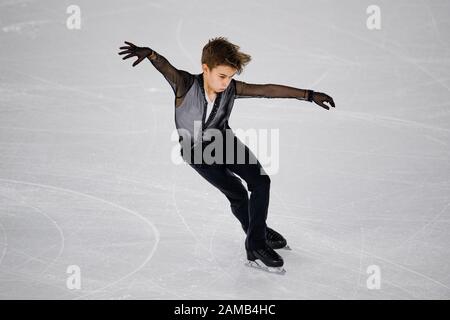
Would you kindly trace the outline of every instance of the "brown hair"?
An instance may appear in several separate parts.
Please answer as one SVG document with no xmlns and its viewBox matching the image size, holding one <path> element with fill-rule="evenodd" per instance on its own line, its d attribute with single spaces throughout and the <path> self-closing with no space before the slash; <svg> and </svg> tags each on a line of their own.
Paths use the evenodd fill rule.
<svg viewBox="0 0 450 320">
<path fill-rule="evenodd" d="M 207 64 L 207 66 L 211 69 L 219 65 L 226 65 L 237 69 L 237 74 L 241 74 L 244 68 L 251 60 L 251 56 L 239 51 L 240 47 L 230 42 L 224 37 L 215 37 L 217 38 L 210 39 L 204 47 L 202 51 L 201 63 Z"/>
</svg>

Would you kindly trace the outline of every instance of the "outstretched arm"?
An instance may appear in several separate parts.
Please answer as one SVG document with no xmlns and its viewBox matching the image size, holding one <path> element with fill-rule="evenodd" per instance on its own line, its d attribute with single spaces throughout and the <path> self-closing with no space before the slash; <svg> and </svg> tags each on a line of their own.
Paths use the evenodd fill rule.
<svg viewBox="0 0 450 320">
<path fill-rule="evenodd" d="M 333 108 L 335 105 L 333 99 L 324 93 L 319 92 L 315 92 L 312 90 L 301 89 L 277 84 L 250 84 L 245 82 L 234 80 L 236 85 L 236 98 L 248 98 L 252 97 L 269 98 L 293 98 L 308 101 L 313 101 L 320 106 L 328 110 L 329 110 L 329 106 L 325 105 L 324 102 L 328 102 Z"/>
<path fill-rule="evenodd" d="M 180 70 L 174 67 L 166 58 L 155 51 L 147 47 L 139 47 L 129 42 L 125 41 L 128 46 L 119 47 L 124 51 L 119 52 L 119 55 L 128 54 L 123 57 L 123 61 L 136 55 L 138 59 L 131 65 L 134 67 L 147 57 L 155 68 L 164 76 L 171 86 L 177 98 L 178 97 L 182 97 L 189 88 L 192 82 L 192 78 L 191 74 L 183 70 Z"/>
</svg>

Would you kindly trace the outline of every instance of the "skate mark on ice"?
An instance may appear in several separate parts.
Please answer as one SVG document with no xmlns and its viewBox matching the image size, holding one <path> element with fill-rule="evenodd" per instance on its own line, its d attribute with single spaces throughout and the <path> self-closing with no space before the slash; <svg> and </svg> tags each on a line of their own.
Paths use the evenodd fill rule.
<svg viewBox="0 0 450 320">
<path fill-rule="evenodd" d="M 33 74 L 25 73 L 20 71 L 8 69 L 9 71 L 23 75 L 28 77 L 34 80 L 40 81 L 44 83 L 52 85 L 55 87 L 59 87 L 67 90 L 85 94 L 92 97 L 99 98 L 99 96 L 88 91 L 84 90 L 76 89 L 76 88 L 60 84 L 44 78 L 32 75 Z M 117 113 L 112 111 L 111 109 L 104 106 L 100 104 L 99 107 L 105 111 L 116 116 L 116 117 L 120 117 L 120 114 Z M 117 101 L 113 98 L 101 98 L 101 99 Z"/>
<path fill-rule="evenodd" d="M 26 207 L 30 208 L 34 210 L 48 219 L 57 230 L 59 234 L 60 240 L 60 247 L 57 256 L 50 262 L 43 260 L 41 260 L 46 266 L 44 270 L 39 273 L 39 276 L 43 274 L 61 257 L 65 247 L 65 238 L 64 233 L 62 229 L 57 222 L 46 213 L 40 209 L 28 203 L 24 198 L 24 197 L 19 195 L 21 199 L 14 199 L 2 193 L 1 192 L 0 196 L 16 202 Z M 15 266 L 15 268 L 25 265 L 31 260 L 38 260 L 33 257 L 33 258 L 20 264 Z M 51 249 L 55 247 L 55 245 L 49 247 L 36 257 L 41 256 L 47 252 Z"/>
<path fill-rule="evenodd" d="M 332 29 L 333 32 L 338 32 L 344 34 L 353 38 L 369 46 L 372 46 L 377 48 L 381 51 L 388 53 L 396 57 L 401 60 L 401 61 L 412 65 L 435 81 L 434 83 L 438 83 L 439 84 L 446 89 L 450 91 L 450 87 L 443 81 L 429 71 L 425 68 L 420 65 L 413 59 L 404 54 L 398 52 L 384 45 L 385 44 L 381 45 L 362 36 L 360 36 L 350 31 L 335 25 L 320 24 L 319 27 L 324 28 Z M 310 23 L 318 25 L 317 21 L 309 17 L 305 17 Z M 396 45 L 396 43 L 391 42 L 392 45 Z M 404 50 L 407 52 L 409 50 Z"/>
<path fill-rule="evenodd" d="M 361 220 L 358 219 L 360 223 L 360 229 L 359 227 L 360 233 L 359 231 L 360 237 L 360 243 L 359 258 L 359 262 L 358 279 L 357 284 L 354 289 L 352 297 L 352 299 L 357 299 L 357 295 L 358 291 L 361 286 L 361 277 L 363 273 L 362 269 L 362 263 L 364 252 L 364 234 L 363 227 L 361 223 Z M 358 217 L 359 219 L 359 214 Z"/>
<path fill-rule="evenodd" d="M 42 77 L 33 75 L 29 73 L 22 72 L 15 69 L 5 68 L 9 70 L 8 71 L 22 75 L 37 81 L 51 85 L 57 88 L 61 88 L 70 91 L 83 94 L 89 97 L 99 99 L 102 101 L 108 101 L 118 103 L 125 103 L 123 102 L 129 103 L 130 101 L 126 99 L 107 97 L 101 94 L 93 93 L 87 90 L 84 90 L 71 86 L 64 85 L 47 79 Z M 116 112 L 102 104 L 96 104 L 96 106 L 102 109 L 110 114 L 115 116 L 119 119 L 121 117 L 120 113 Z"/>
<path fill-rule="evenodd" d="M 397 263 L 381 257 L 372 253 L 365 251 L 364 250 L 364 254 L 374 257 L 388 263 L 397 267 L 403 270 L 407 271 L 427 280 L 428 280 L 440 286 L 449 290 L 450 290 L 450 287 L 449 287 L 435 279 L 432 278 L 424 274 L 407 267 L 401 265 Z"/>
<path fill-rule="evenodd" d="M 108 288 L 126 279 L 138 272 L 150 261 L 156 251 L 159 243 L 160 237 L 158 229 L 154 226 L 152 222 L 137 212 L 107 200 L 91 195 L 77 191 L 65 188 L 57 187 L 55 186 L 18 180 L 0 178 L 0 181 L 27 185 L 40 187 L 52 190 L 56 190 L 62 192 L 73 194 L 91 199 L 97 201 L 99 201 L 122 210 L 137 217 L 145 222 L 150 228 L 153 232 L 155 239 L 155 243 L 152 249 L 141 265 L 131 272 L 107 285 L 100 288 L 94 290 L 87 294 L 82 294 L 74 299 L 79 299 L 87 297 L 92 295 L 98 292 Z"/>
<path fill-rule="evenodd" d="M 300 246 L 299 249 L 304 252 L 308 253 L 311 258 L 330 264 L 337 267 L 342 268 L 358 275 L 358 279 L 362 276 L 361 271 L 361 266 L 358 270 L 351 267 L 334 261 L 329 259 L 326 255 L 317 253 L 310 250 L 305 249 Z M 310 230 L 308 232 L 315 234 L 318 239 L 324 239 L 331 238 L 328 242 L 328 247 L 332 250 L 348 254 L 348 251 L 343 250 L 338 247 L 345 247 L 341 245 L 336 246 L 337 239 L 333 239 L 328 236 L 321 233 Z M 386 283 L 415 298 L 419 298 L 414 294 L 416 293 L 411 292 L 404 288 L 384 279 L 383 282 Z M 293 213 L 289 207 L 279 195 L 275 192 L 272 193 L 277 197 L 288 212 Z M 350 248 L 357 256 L 359 253 L 360 261 L 363 253 L 367 254 L 363 249 L 357 250 Z M 295 250 L 292 252 L 299 257 L 301 257 L 299 253 L 295 251 L 298 247 L 294 247 Z M 296 216 L 292 215 L 288 217 L 295 219 L 300 219 Z M 325 224 L 321 220 L 315 223 Z M 337 296 L 342 299 L 345 299 L 345 297 Z M 363 274 L 365 275 L 365 271 Z"/>
<path fill-rule="evenodd" d="M 396 248 L 400 248 L 401 247 L 406 243 L 413 239 L 414 238 L 425 229 L 430 225 L 433 225 L 442 215 L 450 205 L 450 202 L 448 202 L 434 217 L 426 221 L 426 224 L 425 224 L 418 230 L 412 234 L 402 241 L 401 240 L 400 244 L 396 245 Z"/>
<path fill-rule="evenodd" d="M 178 22 L 176 28 L 176 36 L 175 34 L 177 44 L 184 56 L 188 58 L 191 63 L 193 68 L 197 68 L 197 61 L 193 59 L 192 55 L 189 52 L 184 46 L 181 39 L 183 38 L 181 34 L 181 32 L 183 29 L 183 24 L 184 20 L 181 18 Z"/>
<path fill-rule="evenodd" d="M 0 229 L 2 230 L 4 242 L 3 242 L 4 244 L 1 257 L 0 258 L 0 267 L 2 263 L 4 258 L 5 257 L 8 250 L 8 239 L 6 230 L 0 220 Z"/>
<path fill-rule="evenodd" d="M 437 26 L 436 20 L 432 10 L 430 7 L 429 3 L 427 1 L 423 1 L 423 3 L 427 10 L 430 16 L 433 28 L 433 30 L 441 45 L 444 47 L 447 45 L 443 40 Z"/>
<path fill-rule="evenodd" d="M 172 176 L 172 194 L 173 204 L 175 208 L 177 214 L 188 231 L 196 241 L 199 246 L 209 253 L 209 254 L 219 269 L 222 270 L 222 273 L 211 281 L 212 282 L 216 280 L 224 275 L 228 276 L 230 279 L 235 280 L 233 276 L 229 274 L 227 270 L 222 267 L 220 263 L 210 249 L 202 243 L 202 242 L 195 234 L 189 225 L 186 221 L 179 208 L 177 204 L 175 185 L 174 173 Z"/>
<path fill-rule="evenodd" d="M 352 118 L 369 122 L 379 125 L 382 123 L 391 123 L 391 126 L 387 126 L 390 128 L 398 128 L 399 125 L 402 125 L 406 127 L 411 127 L 415 129 L 425 129 L 430 130 L 441 131 L 446 133 L 450 132 L 450 129 L 416 121 L 414 120 L 404 119 L 396 117 L 385 115 L 369 114 L 369 113 L 349 111 L 340 111 L 338 115 L 345 118 Z"/>
<path fill-rule="evenodd" d="M 424 278 L 430 281 L 450 290 L 450 288 L 438 281 L 426 275 L 416 271 L 410 268 L 405 267 L 399 264 L 369 252 L 362 250 L 362 253 L 366 256 L 370 257 L 374 257 L 392 265 L 398 268 L 405 270 L 422 278 Z M 361 250 L 356 249 L 350 246 L 346 246 L 340 245 L 336 246 L 337 239 L 329 239 L 329 247 L 336 251 L 346 254 L 350 251 L 356 256 L 361 253 Z M 408 290 L 393 283 L 384 279 L 383 282 L 395 287 L 404 292 L 416 298 L 421 298 L 417 297 L 416 293 L 408 291 Z M 320 259 L 318 260 L 326 261 L 334 265 L 342 267 L 350 271 L 357 273 L 361 272 L 359 271 L 344 265 L 336 263 L 333 261 L 327 261 L 325 256 L 323 254 L 324 259 Z M 309 230 L 310 234 L 311 233 L 317 234 L 317 238 L 329 238 L 328 236 L 321 233 Z M 301 250 L 309 252 L 308 250 L 303 249 Z M 342 248 L 346 248 L 346 250 L 339 249 Z M 311 254 L 316 254 L 315 252 Z"/>
<path fill-rule="evenodd" d="M 16 130 L 34 132 L 57 133 L 69 134 L 80 135 L 103 135 L 114 136 L 131 135 L 148 134 L 150 130 L 146 129 L 142 130 L 119 131 L 84 131 L 54 130 L 46 129 L 32 128 L 12 126 L 0 126 L 0 129 L 9 130 Z"/>
</svg>

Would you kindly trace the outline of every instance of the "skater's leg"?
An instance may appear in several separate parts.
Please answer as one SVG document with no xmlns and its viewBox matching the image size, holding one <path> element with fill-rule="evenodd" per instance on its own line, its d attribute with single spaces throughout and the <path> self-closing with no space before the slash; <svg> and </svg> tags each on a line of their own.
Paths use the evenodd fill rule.
<svg viewBox="0 0 450 320">
<path fill-rule="evenodd" d="M 244 164 L 234 162 L 233 164 L 226 163 L 227 168 L 239 176 L 246 181 L 248 189 L 251 192 L 249 210 L 249 226 L 247 231 L 246 248 L 248 250 L 253 250 L 263 248 L 266 246 L 266 222 L 269 204 L 270 188 L 271 181 L 268 175 L 264 171 L 260 163 L 249 149 L 240 140 L 235 137 L 235 143 L 239 145 L 236 150 L 245 150 L 246 160 Z"/>
<path fill-rule="evenodd" d="M 248 193 L 241 180 L 223 165 L 215 164 L 211 165 L 203 164 L 188 164 L 192 167 L 204 178 L 222 192 L 228 199 L 230 203 L 231 210 L 235 217 L 239 220 L 244 231 L 247 232 L 249 224 L 249 202 Z"/>
</svg>

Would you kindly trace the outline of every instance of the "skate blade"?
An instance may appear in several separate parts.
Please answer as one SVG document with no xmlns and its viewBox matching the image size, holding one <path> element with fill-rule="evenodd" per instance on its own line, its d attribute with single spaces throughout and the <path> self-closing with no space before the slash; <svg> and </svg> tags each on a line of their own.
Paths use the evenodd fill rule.
<svg viewBox="0 0 450 320">
<path fill-rule="evenodd" d="M 280 248 L 274 248 L 274 250 L 285 250 L 292 251 L 291 247 L 288 245 L 285 246 Z"/>
<path fill-rule="evenodd" d="M 261 262 L 258 260 L 254 260 L 256 261 L 248 261 L 246 264 L 246 266 L 258 269 L 271 273 L 277 274 L 281 274 L 281 275 L 286 273 L 286 270 L 282 267 L 269 267 L 265 265 Z"/>
</svg>

